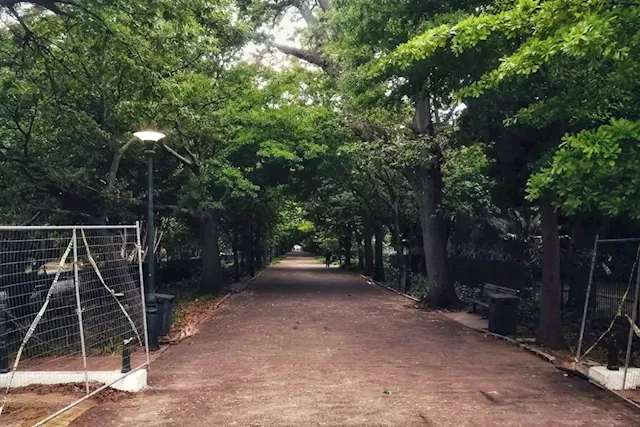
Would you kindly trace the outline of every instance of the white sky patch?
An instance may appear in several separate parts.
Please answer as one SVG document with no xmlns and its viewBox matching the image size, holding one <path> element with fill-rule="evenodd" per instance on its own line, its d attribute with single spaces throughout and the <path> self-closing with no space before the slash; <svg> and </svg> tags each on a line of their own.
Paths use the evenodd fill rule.
<svg viewBox="0 0 640 427">
<path fill-rule="evenodd" d="M 280 44 L 298 48 L 301 47 L 300 33 L 305 27 L 298 14 L 293 9 L 289 9 L 284 15 L 276 26 L 272 27 L 265 25 L 259 31 L 272 37 L 274 42 Z M 251 42 L 245 46 L 242 55 L 242 59 L 247 61 L 258 60 L 264 64 L 272 67 L 278 70 L 292 58 L 288 55 L 283 54 L 274 48 L 270 49 L 264 44 L 258 44 Z"/>
</svg>

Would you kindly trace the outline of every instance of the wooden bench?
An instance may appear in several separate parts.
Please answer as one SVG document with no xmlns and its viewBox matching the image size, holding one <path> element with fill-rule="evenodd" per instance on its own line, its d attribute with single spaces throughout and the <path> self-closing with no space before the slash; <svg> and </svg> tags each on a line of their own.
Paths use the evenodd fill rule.
<svg viewBox="0 0 640 427">
<path fill-rule="evenodd" d="M 518 295 L 519 291 L 515 289 L 494 285 L 489 283 L 485 283 L 480 286 L 480 292 L 478 297 L 466 299 L 468 300 L 466 301 L 472 304 L 472 311 L 475 313 L 477 310 L 477 306 L 483 307 L 485 311 L 489 309 L 489 304 L 490 296 L 494 294 L 504 294 L 516 296 Z"/>
</svg>

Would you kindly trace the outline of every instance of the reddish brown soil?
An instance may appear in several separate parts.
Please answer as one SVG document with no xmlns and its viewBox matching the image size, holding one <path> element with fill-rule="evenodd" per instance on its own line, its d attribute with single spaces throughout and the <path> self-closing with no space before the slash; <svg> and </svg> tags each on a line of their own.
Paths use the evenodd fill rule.
<svg viewBox="0 0 640 427">
<path fill-rule="evenodd" d="M 466 328 L 434 312 L 410 309 L 410 301 L 388 291 L 368 284 L 360 277 L 334 269 L 329 269 L 309 258 L 291 256 L 260 276 L 245 292 L 235 295 L 222 305 L 213 320 L 203 325 L 199 334 L 167 350 L 152 366 L 149 389 L 135 397 L 90 409 L 74 422 L 74 426 L 282 426 L 301 427 L 312 426 L 581 426 L 640 426 L 640 412 L 582 380 L 565 376 L 551 365 L 507 343 Z"/>
<path fill-rule="evenodd" d="M 0 417 L 0 425 L 10 427 L 29 427 L 48 416 L 85 395 L 85 383 L 75 384 L 45 385 L 34 385 L 12 389 L 3 413 Z M 98 404 L 106 402 L 116 402 L 131 397 L 130 393 L 114 390 L 109 388 L 100 392 L 57 417 L 44 425 L 48 427 L 67 427 L 71 421 L 80 416 L 86 410 Z M 92 391 L 102 385 L 98 383 L 89 383 Z"/>
</svg>

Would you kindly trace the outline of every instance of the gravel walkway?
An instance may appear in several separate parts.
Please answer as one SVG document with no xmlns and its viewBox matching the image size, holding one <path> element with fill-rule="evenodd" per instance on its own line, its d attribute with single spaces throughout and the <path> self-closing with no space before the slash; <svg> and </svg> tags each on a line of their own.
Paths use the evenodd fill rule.
<svg viewBox="0 0 640 427">
<path fill-rule="evenodd" d="M 551 365 L 509 344 L 468 329 L 438 314 L 411 308 L 409 300 L 370 284 L 355 275 L 335 269 L 327 269 L 309 257 L 291 255 L 279 264 L 267 270 L 246 289 L 223 304 L 213 320 L 202 327 L 200 333 L 165 352 L 153 363 L 148 390 L 127 400 L 104 404 L 90 410 L 74 422 L 74 426 L 262 426 L 306 427 L 311 426 L 483 426 L 640 426 L 639 412 L 585 381 L 566 377 Z"/>
</svg>

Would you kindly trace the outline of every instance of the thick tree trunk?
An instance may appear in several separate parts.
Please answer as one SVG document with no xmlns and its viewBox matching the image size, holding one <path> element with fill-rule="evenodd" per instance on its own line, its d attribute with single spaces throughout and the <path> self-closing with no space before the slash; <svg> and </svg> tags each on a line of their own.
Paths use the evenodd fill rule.
<svg viewBox="0 0 640 427">
<path fill-rule="evenodd" d="M 202 220 L 203 225 L 202 264 L 202 291 L 209 293 L 217 293 L 221 291 L 224 285 L 224 277 L 221 265 L 219 243 L 219 218 L 217 213 L 213 211 L 209 211 L 204 214 Z"/>
<path fill-rule="evenodd" d="M 394 243 L 396 251 L 396 266 L 398 270 L 398 279 L 397 286 L 399 290 L 405 292 L 406 290 L 406 268 L 404 256 L 404 250 L 402 242 L 402 235 L 400 227 L 400 221 L 399 210 L 397 202 L 396 202 L 393 209 L 394 213 Z"/>
<path fill-rule="evenodd" d="M 232 246 L 234 265 L 234 278 L 236 282 L 240 282 L 240 268 L 238 252 L 238 248 L 239 244 L 238 239 L 238 235 L 235 229 L 231 231 L 233 235 L 232 240 Z"/>
<path fill-rule="evenodd" d="M 381 281 L 385 281 L 385 276 L 383 260 L 383 229 L 381 224 L 375 224 L 374 228 L 375 242 L 375 257 L 374 280 Z"/>
<path fill-rule="evenodd" d="M 374 264 L 372 242 L 372 232 L 371 219 L 367 213 L 363 218 L 363 231 L 364 247 L 365 269 L 365 275 L 370 276 L 374 273 Z"/>
<path fill-rule="evenodd" d="M 428 293 L 428 304 L 433 307 L 447 307 L 459 303 L 450 277 L 447 250 L 447 225 L 438 211 L 442 198 L 443 185 L 441 168 L 442 154 L 439 147 L 435 141 L 431 141 L 432 146 L 428 146 L 432 159 L 426 164 L 407 174 L 415 193 L 420 213 L 420 219 L 423 235 L 423 246 L 429 286 Z M 431 138 L 435 137 L 435 129 L 433 123 L 430 97 L 423 94 L 421 89 L 415 93 L 415 114 L 414 119 L 415 131 L 417 136 L 429 135 Z"/>
<path fill-rule="evenodd" d="M 540 303 L 540 317 L 537 338 L 539 343 L 554 349 L 564 347 L 561 325 L 561 290 L 560 267 L 560 246 L 557 215 L 549 199 L 541 201 L 542 236 L 543 240 L 542 255 L 542 293 Z"/>
<path fill-rule="evenodd" d="M 446 223 L 440 215 L 438 209 L 442 195 L 442 176 L 439 166 L 428 168 L 422 168 L 413 175 L 411 181 L 417 200 L 420 212 L 420 219 L 423 237 L 423 245 L 429 286 L 428 295 L 428 304 L 433 307 L 448 307 L 459 303 L 450 277 L 447 250 L 447 230 Z"/>
<path fill-rule="evenodd" d="M 349 268 L 352 264 L 352 230 L 350 226 L 346 226 L 343 239 L 343 244 L 345 252 L 345 266 Z"/>
</svg>

